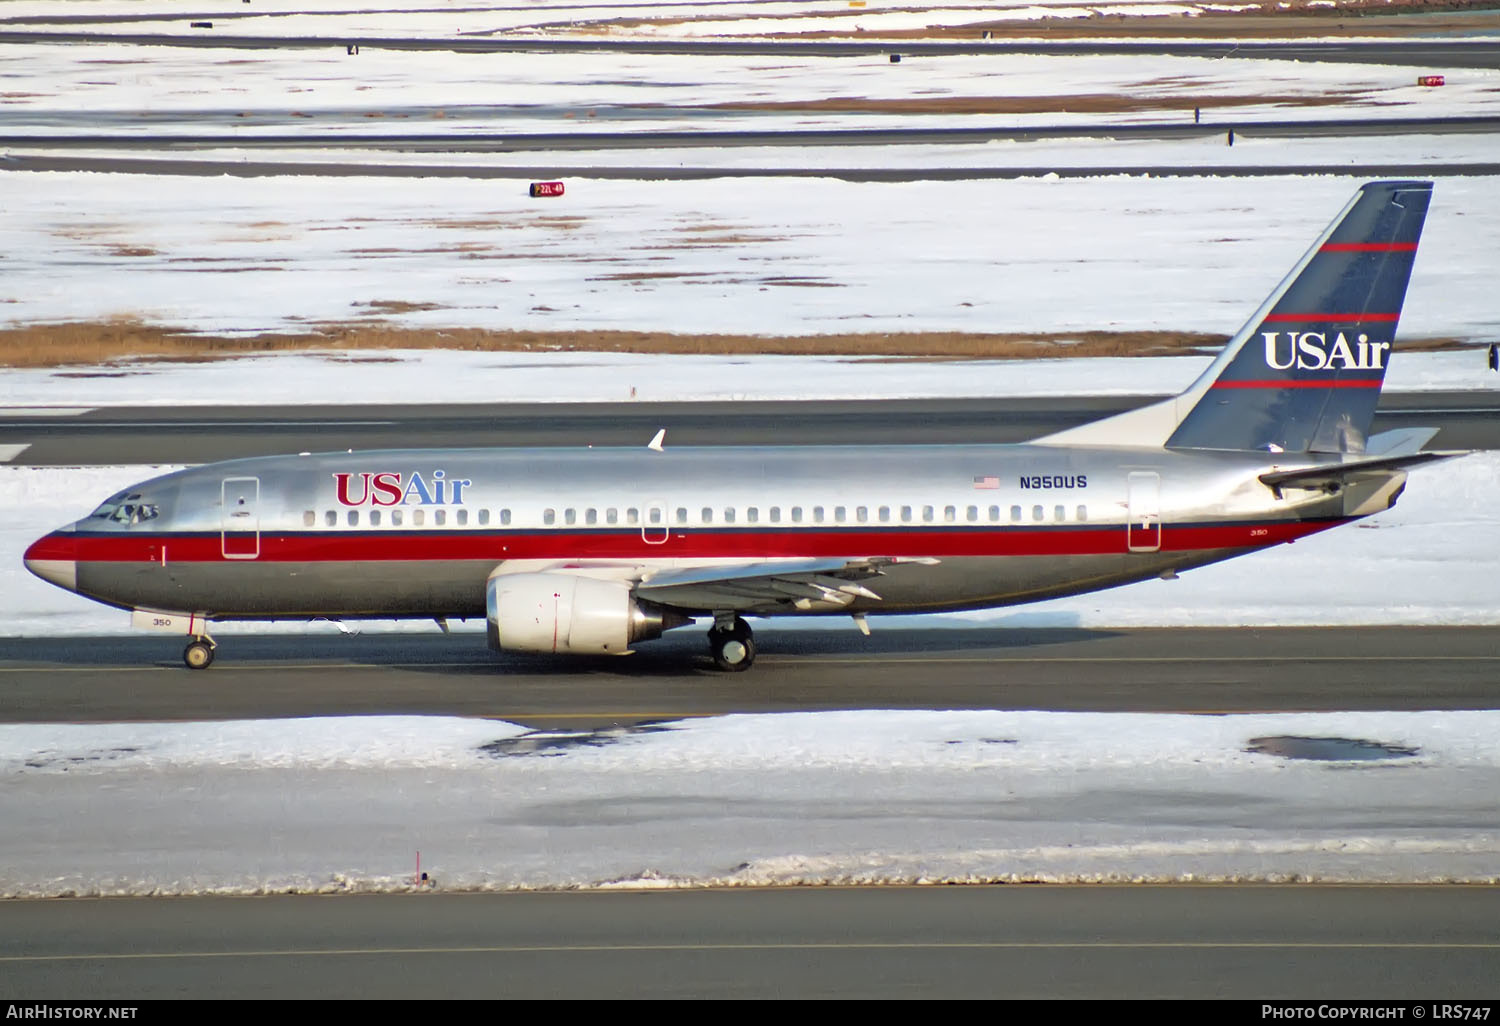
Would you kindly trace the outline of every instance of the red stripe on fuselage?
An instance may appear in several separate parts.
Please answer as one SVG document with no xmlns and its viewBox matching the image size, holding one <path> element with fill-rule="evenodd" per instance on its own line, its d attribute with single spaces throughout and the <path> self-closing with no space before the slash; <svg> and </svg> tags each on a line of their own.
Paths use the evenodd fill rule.
<svg viewBox="0 0 1500 1026">
<path fill-rule="evenodd" d="M 1379 388 L 1382 383 L 1381 379 L 1370 378 L 1368 379 L 1293 379 L 1277 380 L 1273 379 L 1239 380 L 1217 380 L 1212 384 L 1211 389 L 1263 389 L 1310 388 Z"/>
<path fill-rule="evenodd" d="M 646 543 L 639 532 L 601 532 L 530 531 L 501 534 L 472 532 L 383 534 L 343 531 L 323 533 L 261 534 L 258 560 L 224 559 L 220 535 L 155 535 L 146 533 L 111 535 L 59 534 L 38 542 L 29 558 L 111 563 L 146 562 L 172 564 L 216 562 L 303 563 L 373 561 L 501 561 L 523 559 L 734 559 L 885 556 L 946 557 L 1101 555 L 1127 552 L 1126 528 L 1122 523 L 1096 526 L 933 528 L 856 530 L 790 529 L 733 532 L 708 529 L 675 529 L 665 543 Z M 1162 533 L 1162 551 L 1189 551 L 1262 546 L 1292 540 L 1343 523 L 1344 519 L 1226 524 L 1165 524 Z"/>
</svg>

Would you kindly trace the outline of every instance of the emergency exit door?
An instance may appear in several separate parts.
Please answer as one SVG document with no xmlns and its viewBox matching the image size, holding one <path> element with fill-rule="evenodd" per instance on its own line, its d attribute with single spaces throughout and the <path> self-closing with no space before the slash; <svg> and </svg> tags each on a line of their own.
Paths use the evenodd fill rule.
<svg viewBox="0 0 1500 1026">
<path fill-rule="evenodd" d="M 259 554 L 259 479 L 255 477 L 232 477 L 221 480 L 221 552 L 225 559 L 256 559 Z"/>
</svg>

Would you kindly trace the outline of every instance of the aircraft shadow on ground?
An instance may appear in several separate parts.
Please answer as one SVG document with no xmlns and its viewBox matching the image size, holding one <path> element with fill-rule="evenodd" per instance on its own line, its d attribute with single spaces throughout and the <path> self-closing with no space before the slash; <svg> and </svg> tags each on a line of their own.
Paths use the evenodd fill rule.
<svg viewBox="0 0 1500 1026">
<path fill-rule="evenodd" d="M 454 676 L 657 677 L 727 676 L 716 671 L 708 654 L 704 630 L 684 628 L 642 645 L 629 657 L 491 652 L 478 632 L 462 632 L 444 636 L 372 633 L 328 636 L 320 634 L 228 635 L 219 637 L 218 660 L 231 665 L 255 665 L 273 671 L 278 663 L 299 667 L 351 665 Z M 755 635 L 761 662 L 750 674 L 772 672 L 777 658 L 853 658 L 886 656 L 909 659 L 994 652 L 999 657 L 1009 652 L 1101 641 L 1120 636 L 1121 631 L 1075 627 L 900 628 L 880 630 L 878 625 L 869 638 L 846 626 L 824 630 L 760 628 Z M 158 636 L 0 638 L 0 663 L 46 667 L 125 667 L 183 669 L 179 656 L 186 639 Z"/>
</svg>

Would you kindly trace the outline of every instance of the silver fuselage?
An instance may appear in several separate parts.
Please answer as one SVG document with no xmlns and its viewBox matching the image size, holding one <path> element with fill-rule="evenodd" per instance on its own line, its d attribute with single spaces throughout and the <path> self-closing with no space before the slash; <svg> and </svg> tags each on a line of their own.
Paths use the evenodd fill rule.
<svg viewBox="0 0 1500 1026">
<path fill-rule="evenodd" d="M 1399 488 L 1400 473 L 1337 493 L 1290 489 L 1277 496 L 1257 475 L 1310 463 L 1304 458 L 1233 452 L 986 445 L 982 446 L 813 446 L 758 448 L 391 450 L 246 459 L 201 466 L 146 481 L 110 499 L 105 511 L 42 538 L 27 554 L 28 564 L 52 567 L 51 580 L 115 607 L 194 612 L 213 619 L 484 616 L 486 579 L 494 572 L 598 569 L 637 582 L 662 569 L 816 557 L 889 558 L 874 598 L 861 598 L 837 612 L 900 613 L 998 606 L 1111 587 L 1220 560 L 1306 535 L 1384 507 Z"/>
</svg>

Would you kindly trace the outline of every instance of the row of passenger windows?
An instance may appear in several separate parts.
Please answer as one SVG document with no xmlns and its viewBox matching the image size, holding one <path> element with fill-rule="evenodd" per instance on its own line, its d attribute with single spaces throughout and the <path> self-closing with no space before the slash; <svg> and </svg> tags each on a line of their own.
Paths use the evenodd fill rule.
<svg viewBox="0 0 1500 1026">
<path fill-rule="evenodd" d="M 850 514 L 849 507 L 793 506 L 784 511 L 779 505 L 766 508 L 764 521 L 760 507 L 701 508 L 696 524 L 823 523 L 1004 523 L 1002 506 L 919 506 L 898 506 L 855 506 Z M 588 525 L 667 526 L 667 509 L 659 505 L 646 508 L 644 518 L 638 508 L 585 508 L 543 509 L 541 519 L 542 525 Z M 385 511 L 374 509 L 363 511 L 351 508 L 343 513 L 343 523 L 349 526 L 427 526 L 427 509 L 409 509 L 410 519 L 405 521 L 402 508 Z M 491 509 L 478 509 L 472 521 L 468 509 L 453 510 L 452 523 L 456 526 L 488 526 L 492 524 Z M 1030 506 L 1030 522 L 1048 522 L 1050 510 L 1042 504 Z M 1013 504 L 1008 511 L 1008 523 L 1021 523 L 1027 520 L 1025 507 Z M 1066 505 L 1052 505 L 1049 520 L 1062 523 L 1069 519 Z M 679 526 L 691 524 L 688 507 L 677 507 L 671 523 Z M 448 526 L 448 509 L 432 509 L 431 526 Z M 494 522 L 506 527 L 512 523 L 511 509 L 494 510 Z M 329 510 L 323 513 L 324 527 L 340 526 L 340 512 Z M 1077 505 L 1072 518 L 1080 523 L 1088 520 L 1086 505 Z M 304 526 L 313 527 L 318 522 L 315 510 L 303 512 Z"/>
</svg>

